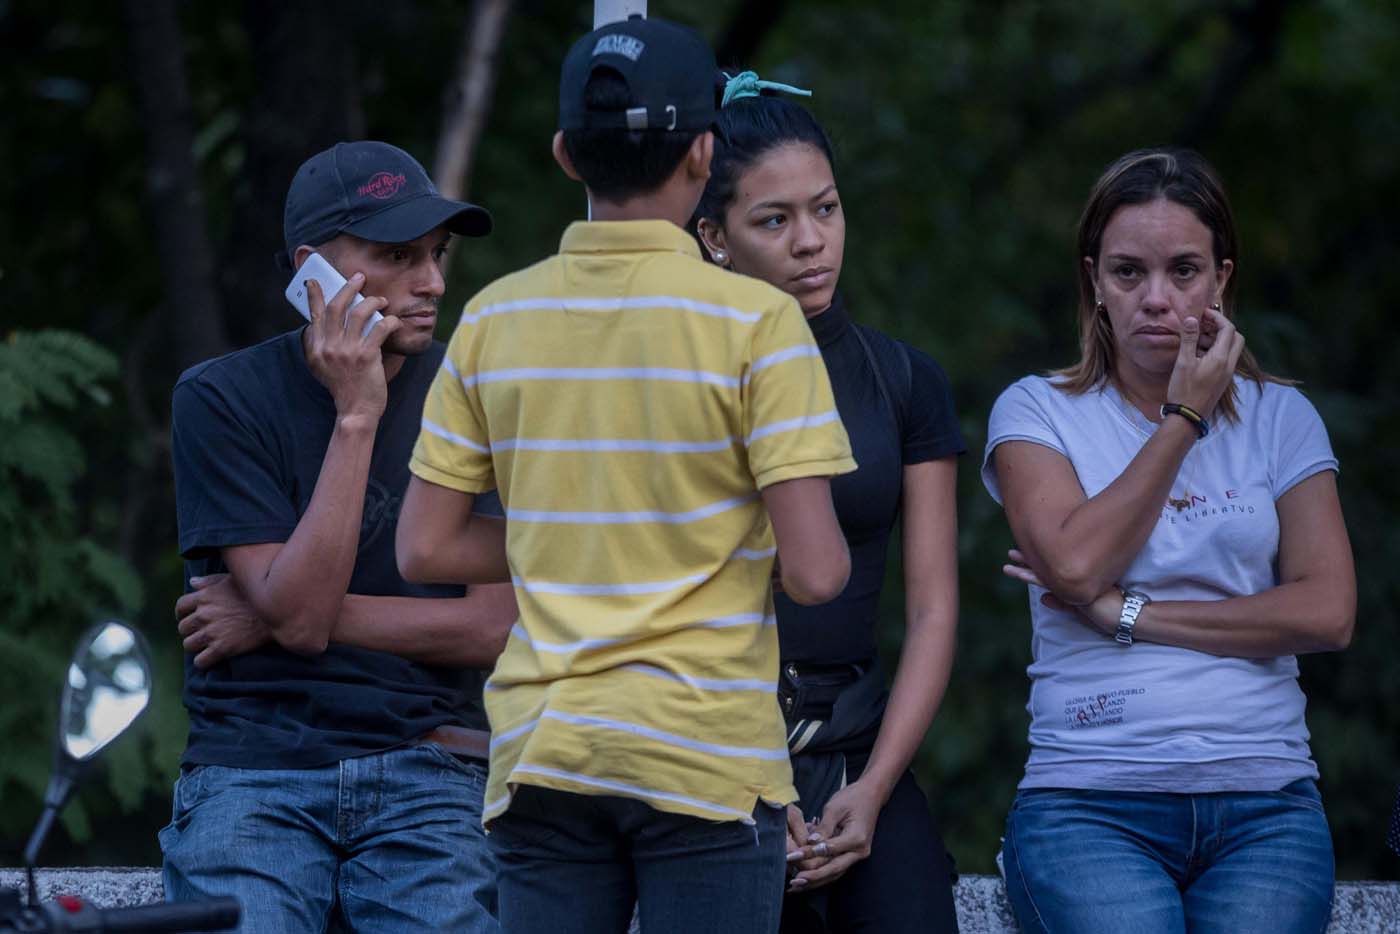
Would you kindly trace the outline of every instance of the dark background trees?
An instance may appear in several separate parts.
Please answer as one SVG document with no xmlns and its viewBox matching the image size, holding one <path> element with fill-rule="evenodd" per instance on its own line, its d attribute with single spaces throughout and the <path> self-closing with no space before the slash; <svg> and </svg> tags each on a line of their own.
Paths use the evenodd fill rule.
<svg viewBox="0 0 1400 934">
<path fill-rule="evenodd" d="M 1343 466 L 1341 488 L 1362 586 L 1357 639 L 1348 653 L 1302 659 L 1314 744 L 1344 877 L 1394 877 L 1380 833 L 1400 766 L 1400 649 L 1395 645 L 1400 504 L 1400 348 L 1389 320 L 1400 283 L 1400 82 L 1400 15 L 1388 0 L 1186 0 L 1093 5 L 1020 1 L 879 4 L 652 1 L 652 11 L 696 24 L 731 62 L 816 90 L 810 105 L 835 135 L 849 231 L 845 288 L 857 315 L 931 352 L 952 374 L 970 447 L 961 475 L 962 632 L 952 689 L 917 761 L 962 868 L 987 872 L 1025 750 L 1028 630 L 1024 591 L 997 574 L 1010 535 L 977 477 L 989 403 L 1014 377 L 1067 362 L 1073 351 L 1073 227 L 1086 190 L 1106 162 L 1129 148 L 1170 142 L 1200 147 L 1224 174 L 1242 225 L 1240 326 L 1269 370 L 1298 378 L 1326 420 Z M 169 388 L 185 365 L 296 325 L 276 265 L 284 188 L 303 157 L 343 137 L 393 140 L 496 213 L 497 235 L 454 251 L 446 306 L 458 305 L 488 279 L 551 252 L 565 223 L 581 214 L 582 196 L 550 162 L 558 63 L 570 39 L 588 28 L 591 3 L 538 0 L 398 3 L 244 0 L 0 1 L 0 331 L 1 567 L 0 680 L 0 842 L 15 855 L 41 793 L 54 691 L 72 637 L 102 608 L 131 616 L 158 654 L 158 707 L 69 817 L 50 862 L 152 862 L 185 729 L 178 701 L 180 652 L 169 610 L 180 588 L 167 449 Z M 884 607 L 887 648 L 899 645 L 899 590 L 890 588 Z M 31 336 L 40 328 L 80 332 L 91 343 Z"/>
</svg>

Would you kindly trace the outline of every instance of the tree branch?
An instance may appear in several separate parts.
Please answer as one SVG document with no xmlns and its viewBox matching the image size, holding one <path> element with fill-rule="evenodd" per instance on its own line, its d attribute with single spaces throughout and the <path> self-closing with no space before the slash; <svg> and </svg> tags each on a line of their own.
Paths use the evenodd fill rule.
<svg viewBox="0 0 1400 934">
<path fill-rule="evenodd" d="M 447 198 L 458 199 L 464 197 L 469 187 L 477 147 L 485 128 L 491 105 L 498 71 L 499 51 L 514 0 L 476 0 L 468 28 L 464 35 L 454 79 L 445 92 L 443 122 L 433 166 L 433 176 L 440 192 Z"/>
</svg>

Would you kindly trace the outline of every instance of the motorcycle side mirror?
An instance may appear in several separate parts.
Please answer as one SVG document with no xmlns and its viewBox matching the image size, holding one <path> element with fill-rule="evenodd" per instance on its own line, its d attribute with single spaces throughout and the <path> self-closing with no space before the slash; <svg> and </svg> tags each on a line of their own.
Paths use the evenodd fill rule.
<svg viewBox="0 0 1400 934">
<path fill-rule="evenodd" d="M 139 635 L 125 624 L 111 620 L 93 628 L 79 645 L 69 669 L 62 700 L 59 739 L 61 769 L 89 761 L 132 724 L 148 705 L 151 693 L 150 663 Z"/>
<path fill-rule="evenodd" d="M 71 795 L 84 766 L 96 758 L 103 749 L 128 728 L 147 707 L 151 693 L 151 666 L 143 638 L 126 624 L 114 620 L 94 625 L 79 641 L 65 680 L 53 768 L 44 799 L 44 809 L 24 851 L 30 905 L 38 904 L 34 870 L 40 850 L 56 818 Z"/>
</svg>

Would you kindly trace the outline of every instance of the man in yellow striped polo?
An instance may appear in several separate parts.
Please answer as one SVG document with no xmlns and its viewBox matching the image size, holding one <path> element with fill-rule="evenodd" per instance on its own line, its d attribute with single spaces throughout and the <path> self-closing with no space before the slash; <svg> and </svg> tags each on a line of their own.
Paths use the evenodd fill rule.
<svg viewBox="0 0 1400 934">
<path fill-rule="evenodd" d="M 705 263 L 683 228 L 708 178 L 715 106 L 713 54 L 694 32 L 661 20 L 636 18 L 597 29 L 574 45 L 564 63 L 555 158 L 588 192 L 593 220 L 569 226 L 556 256 L 493 283 L 469 301 L 429 396 L 399 524 L 398 561 L 405 578 L 424 581 L 514 581 L 521 613 L 484 695 L 494 735 L 484 816 L 499 866 L 500 919 L 506 932 L 623 931 L 636 900 L 645 931 L 776 932 L 783 889 L 785 805 L 795 799 L 775 685 L 779 658 L 770 587 L 776 553 L 783 587 L 799 602 L 820 603 L 841 592 L 850 566 L 831 503 L 828 477 L 855 469 L 818 350 L 795 302 L 777 289 Z M 471 515 L 472 496 L 498 487 L 506 522 Z"/>
</svg>

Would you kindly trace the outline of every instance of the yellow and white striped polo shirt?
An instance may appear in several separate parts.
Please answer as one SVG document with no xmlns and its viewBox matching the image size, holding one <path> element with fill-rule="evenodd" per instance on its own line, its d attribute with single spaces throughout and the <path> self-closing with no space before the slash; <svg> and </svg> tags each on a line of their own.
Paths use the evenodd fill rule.
<svg viewBox="0 0 1400 934">
<path fill-rule="evenodd" d="M 430 393 L 410 469 L 423 480 L 467 493 L 498 488 L 507 514 L 507 551 L 521 614 L 485 691 L 493 738 L 484 820 L 503 814 L 517 784 L 637 798 L 661 810 L 712 819 L 749 821 L 757 799 L 782 805 L 795 799 L 776 691 L 778 648 L 770 588 L 775 539 L 757 490 L 775 482 L 856 469 L 819 352 L 796 303 L 777 288 L 703 263 L 693 238 L 667 221 L 573 223 L 564 234 L 560 254 L 489 285 L 468 303 Z"/>
</svg>

